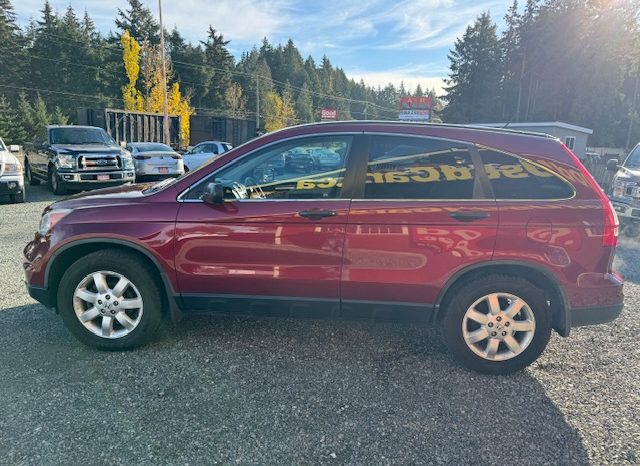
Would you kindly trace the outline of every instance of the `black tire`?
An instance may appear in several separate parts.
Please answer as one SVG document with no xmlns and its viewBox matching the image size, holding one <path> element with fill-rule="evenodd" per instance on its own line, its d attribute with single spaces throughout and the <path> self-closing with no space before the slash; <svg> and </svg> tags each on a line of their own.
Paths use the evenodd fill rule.
<svg viewBox="0 0 640 466">
<path fill-rule="evenodd" d="M 25 176 L 27 180 L 30 185 L 35 186 L 40 185 L 40 180 L 34 177 L 33 176 L 30 165 L 27 158 L 26 160 L 25 158 Z"/>
<path fill-rule="evenodd" d="M 10 195 L 10 202 L 13 203 L 24 203 L 25 201 L 25 192 L 23 187 L 23 191 L 19 193 L 13 194 Z"/>
<path fill-rule="evenodd" d="M 66 195 L 68 192 L 67 187 L 63 183 L 60 178 L 56 168 L 57 167 L 51 166 L 48 171 L 48 175 L 49 187 L 55 195 Z"/>
<path fill-rule="evenodd" d="M 543 292 L 528 281 L 520 277 L 505 275 L 490 275 L 462 283 L 454 288 L 448 293 L 448 297 L 443 304 L 445 313 L 442 322 L 442 335 L 445 343 L 451 353 L 465 366 L 480 373 L 489 374 L 508 374 L 521 370 L 530 364 L 540 356 L 546 347 L 549 340 L 552 327 L 551 313 Z M 467 344 L 463 336 L 463 320 L 466 312 L 477 300 L 492 293 L 508 293 L 523 299 L 533 314 L 535 321 L 535 328 L 532 339 L 524 351 L 510 359 L 499 361 L 488 360 L 475 353 Z"/>
<path fill-rule="evenodd" d="M 155 336 L 162 321 L 163 312 L 161 294 L 152 270 L 138 259 L 122 251 L 111 249 L 104 249 L 90 254 L 78 260 L 68 267 L 62 278 L 58 288 L 57 301 L 57 309 L 66 326 L 75 337 L 87 346 L 101 350 L 129 350 L 143 345 Z M 81 323 L 74 309 L 73 299 L 76 288 L 89 274 L 104 270 L 118 273 L 124 276 L 137 288 L 143 303 L 143 311 L 139 322 L 136 327 L 123 337 L 110 339 L 94 334 Z"/>
</svg>

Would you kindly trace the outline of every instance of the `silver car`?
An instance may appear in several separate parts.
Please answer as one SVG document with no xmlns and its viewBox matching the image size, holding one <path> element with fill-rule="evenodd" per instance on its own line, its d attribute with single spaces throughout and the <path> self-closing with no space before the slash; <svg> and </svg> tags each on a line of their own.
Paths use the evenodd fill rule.
<svg viewBox="0 0 640 466">
<path fill-rule="evenodd" d="M 11 203 L 21 203 L 25 202 L 25 192 L 23 170 L 21 165 L 17 158 L 13 153 L 19 150 L 18 146 L 11 146 L 8 150 L 3 141 L 0 137 L 0 195 L 8 195 Z"/>
<path fill-rule="evenodd" d="M 181 176 L 185 171 L 182 156 L 176 152 L 170 147 L 161 143 L 139 142 L 129 143 L 126 148 L 131 152 L 134 161 L 136 177 L 136 181 L 155 179 L 160 179 Z"/>
</svg>

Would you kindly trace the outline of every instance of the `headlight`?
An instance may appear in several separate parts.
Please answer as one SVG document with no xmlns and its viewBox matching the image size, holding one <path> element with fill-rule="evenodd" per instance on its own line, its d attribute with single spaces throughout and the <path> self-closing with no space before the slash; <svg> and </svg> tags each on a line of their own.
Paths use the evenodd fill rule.
<svg viewBox="0 0 640 466">
<path fill-rule="evenodd" d="M 61 153 L 58 153 L 56 158 L 58 162 L 59 167 L 62 168 L 74 168 L 75 166 L 75 159 L 73 155 L 69 153 L 59 152 Z"/>
<path fill-rule="evenodd" d="M 121 150 L 121 155 L 123 162 L 123 168 L 126 169 L 132 169 L 134 168 L 134 164 L 132 156 L 130 152 L 126 150 Z"/>
<path fill-rule="evenodd" d="M 39 229 L 39 233 L 44 236 L 65 216 L 71 212 L 71 209 L 53 209 L 44 214 L 41 219 Z"/>
<path fill-rule="evenodd" d="M 21 174 L 22 172 L 22 168 L 20 164 L 18 163 L 8 163 L 4 165 L 4 173 L 8 175 L 11 174 Z"/>
</svg>

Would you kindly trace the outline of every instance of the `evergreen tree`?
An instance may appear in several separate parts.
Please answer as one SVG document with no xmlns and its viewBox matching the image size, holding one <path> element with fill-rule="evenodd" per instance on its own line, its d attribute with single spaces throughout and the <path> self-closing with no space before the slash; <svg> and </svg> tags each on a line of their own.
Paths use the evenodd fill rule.
<svg viewBox="0 0 640 466">
<path fill-rule="evenodd" d="M 16 86 L 23 83 L 25 71 L 24 66 L 26 59 L 25 41 L 20 29 L 16 22 L 16 16 L 10 0 L 0 0 L 0 75 L 4 83 Z"/>
<path fill-rule="evenodd" d="M 136 41 L 140 43 L 147 41 L 154 45 L 159 45 L 159 24 L 155 19 L 151 10 L 143 5 L 140 0 L 128 0 L 129 6 L 127 10 L 118 9 L 117 15 L 115 23 L 120 32 L 116 37 L 116 41 L 119 41 L 120 36 L 126 29 Z"/>
<path fill-rule="evenodd" d="M 316 120 L 313 107 L 313 102 L 311 96 L 309 92 L 309 88 L 306 82 L 305 82 L 302 87 L 301 91 L 299 92 L 298 97 L 296 101 L 295 108 L 297 115 L 299 119 L 302 123 L 312 122 Z"/>
<path fill-rule="evenodd" d="M 4 95 L 0 95 L 0 138 L 2 138 L 6 144 L 16 144 L 23 145 L 27 139 L 27 134 L 23 127 L 16 109 L 12 108 L 9 101 Z"/>
<path fill-rule="evenodd" d="M 488 13 L 484 13 L 479 16 L 474 24 L 468 27 L 462 38 L 457 40 L 453 49 L 449 54 L 451 72 L 449 78 L 445 80 L 448 104 L 443 111 L 443 118 L 448 122 L 460 123 L 479 122 L 493 120 L 498 117 L 496 91 L 499 87 L 500 79 L 500 45 L 497 37 L 496 26 L 492 21 Z"/>
<path fill-rule="evenodd" d="M 202 100 L 206 108 L 209 107 L 210 111 L 220 111 L 225 109 L 225 93 L 232 83 L 232 72 L 234 69 L 234 59 L 227 48 L 229 41 L 224 39 L 223 35 L 219 33 L 211 26 L 209 26 L 207 42 L 201 42 L 204 50 L 205 60 L 205 66 L 209 67 L 213 74 L 210 82 L 207 88 L 203 90 L 205 94 Z"/>
</svg>

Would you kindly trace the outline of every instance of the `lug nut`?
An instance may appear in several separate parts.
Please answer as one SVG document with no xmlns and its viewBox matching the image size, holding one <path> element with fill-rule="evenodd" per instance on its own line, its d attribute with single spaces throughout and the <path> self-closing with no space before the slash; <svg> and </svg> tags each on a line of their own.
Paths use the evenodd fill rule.
<svg viewBox="0 0 640 466">
<path fill-rule="evenodd" d="M 505 332 L 504 330 L 502 333 L 502 336 L 506 336 L 507 334 L 506 330 Z"/>
<path fill-rule="evenodd" d="M 497 334 L 494 330 L 492 333 L 491 331 L 491 336 L 495 337 Z"/>
<path fill-rule="evenodd" d="M 100 305 L 103 303 L 101 302 L 103 301 L 99 300 L 96 302 Z"/>
<path fill-rule="evenodd" d="M 493 322 L 489 322 L 488 325 L 488 327 L 493 327 L 494 326 Z"/>
<path fill-rule="evenodd" d="M 497 316 L 499 317 L 496 317 L 496 319 L 499 323 L 502 319 L 501 316 Z M 108 300 L 108 295 L 107 298 Z"/>
<path fill-rule="evenodd" d="M 105 297 L 108 301 L 110 299 L 110 295 L 106 295 Z"/>
<path fill-rule="evenodd" d="M 510 324 L 510 322 L 505 322 L 505 326 L 508 327 Z"/>
<path fill-rule="evenodd" d="M 115 310 L 112 309 L 110 312 L 111 314 L 115 314 Z M 506 334 L 506 333 L 507 332 L 503 333 Z"/>
</svg>

